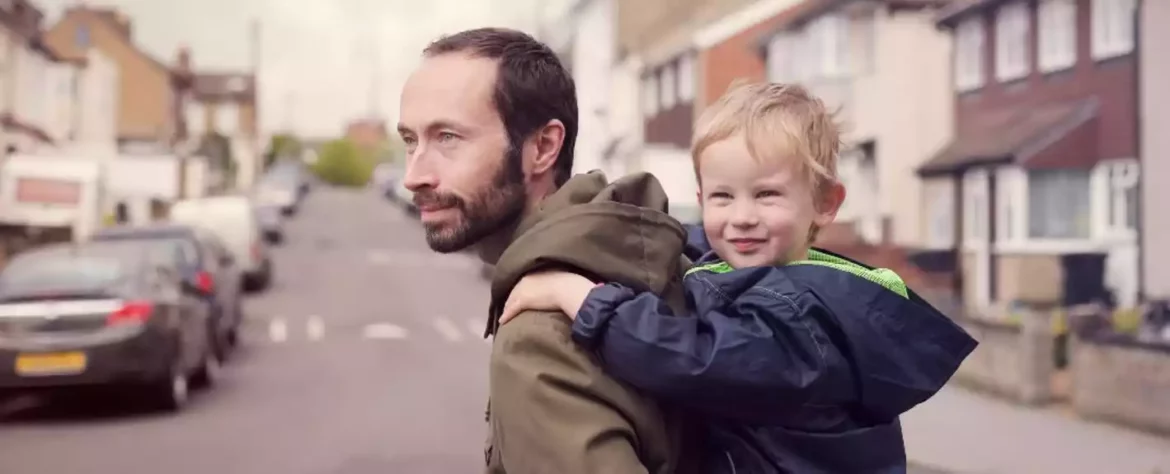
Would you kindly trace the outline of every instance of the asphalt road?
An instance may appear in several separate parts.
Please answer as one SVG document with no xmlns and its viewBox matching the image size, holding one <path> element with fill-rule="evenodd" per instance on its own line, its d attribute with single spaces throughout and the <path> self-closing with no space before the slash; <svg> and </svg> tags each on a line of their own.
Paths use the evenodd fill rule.
<svg viewBox="0 0 1170 474">
<path fill-rule="evenodd" d="M 300 213 L 287 223 L 285 245 L 275 248 L 276 279 L 271 289 L 248 300 L 244 348 L 226 367 L 221 383 L 211 391 L 197 393 L 186 411 L 173 415 L 153 414 L 116 399 L 61 403 L 27 400 L 0 409 L 0 455 L 0 474 L 293 474 L 474 473 L 482 469 L 486 397 L 486 361 L 490 345 L 482 338 L 488 287 L 477 276 L 478 265 L 468 255 L 438 256 L 427 250 L 417 223 L 394 205 L 370 193 L 320 189 L 311 194 Z"/>
<path fill-rule="evenodd" d="M 486 398 L 486 361 L 490 345 L 482 338 L 488 287 L 478 276 L 478 263 L 466 255 L 435 255 L 426 248 L 418 224 L 395 205 L 367 191 L 314 190 L 301 212 L 287 223 L 285 244 L 274 249 L 276 277 L 273 288 L 246 301 L 247 318 L 243 349 L 225 366 L 221 382 L 211 391 L 197 393 L 185 412 L 170 415 L 147 412 L 122 399 L 59 402 L 26 399 L 0 407 L 0 474 L 385 474 L 389 473 L 462 474 L 482 472 Z M 911 469 L 913 474 L 942 474 L 938 471 Z"/>
</svg>

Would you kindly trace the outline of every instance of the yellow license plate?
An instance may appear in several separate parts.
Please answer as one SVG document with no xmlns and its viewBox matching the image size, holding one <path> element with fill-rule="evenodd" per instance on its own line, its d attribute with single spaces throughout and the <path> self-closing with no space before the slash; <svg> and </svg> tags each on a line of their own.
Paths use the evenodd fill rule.
<svg viewBox="0 0 1170 474">
<path fill-rule="evenodd" d="M 66 352 L 62 353 L 21 354 L 17 357 L 15 367 L 16 375 L 27 376 L 67 375 L 84 372 L 87 364 L 87 358 L 85 352 Z"/>
</svg>

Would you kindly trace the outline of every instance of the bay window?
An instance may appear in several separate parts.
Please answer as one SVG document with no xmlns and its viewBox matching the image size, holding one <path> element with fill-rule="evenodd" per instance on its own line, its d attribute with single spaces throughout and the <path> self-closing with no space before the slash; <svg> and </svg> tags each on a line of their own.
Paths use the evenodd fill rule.
<svg viewBox="0 0 1170 474">
<path fill-rule="evenodd" d="M 1028 236 L 1032 239 L 1087 239 L 1091 237 L 1091 171 L 1087 169 L 1058 169 L 1054 170 L 1028 170 L 1027 184 L 1028 212 Z"/>
</svg>

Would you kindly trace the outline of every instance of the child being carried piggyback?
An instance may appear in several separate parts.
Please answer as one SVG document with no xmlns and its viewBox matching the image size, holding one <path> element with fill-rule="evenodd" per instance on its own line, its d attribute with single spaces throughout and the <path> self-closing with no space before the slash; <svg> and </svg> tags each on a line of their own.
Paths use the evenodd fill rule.
<svg viewBox="0 0 1170 474">
<path fill-rule="evenodd" d="M 835 177 L 841 132 L 822 102 L 797 85 L 747 84 L 733 89 L 705 111 L 698 124 L 692 152 L 699 185 L 703 236 L 692 243 L 708 251 L 685 275 L 690 315 L 674 315 L 658 296 L 564 272 L 530 274 L 515 287 L 504 309 L 503 322 L 526 310 L 559 310 L 573 317 L 573 339 L 583 347 L 597 353 L 606 371 L 639 389 L 703 417 L 707 428 L 705 473 L 904 473 L 908 467 L 898 416 L 938 392 L 977 343 L 960 328 L 912 292 L 893 271 L 872 268 L 811 246 L 818 230 L 832 223 L 846 191 Z"/>
</svg>

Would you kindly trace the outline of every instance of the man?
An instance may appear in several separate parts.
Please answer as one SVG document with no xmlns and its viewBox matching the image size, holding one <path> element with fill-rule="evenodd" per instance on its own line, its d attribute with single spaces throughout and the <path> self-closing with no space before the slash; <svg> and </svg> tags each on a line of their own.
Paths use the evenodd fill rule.
<svg viewBox="0 0 1170 474">
<path fill-rule="evenodd" d="M 680 417 L 603 373 L 593 356 L 572 344 L 567 318 L 523 313 L 504 328 L 497 325 L 500 312 L 513 285 L 526 273 L 550 267 L 564 268 L 663 294 L 680 306 L 683 228 L 657 211 L 666 209 L 666 196 L 655 180 L 645 174 L 609 185 L 598 172 L 570 178 L 578 115 L 573 81 L 549 47 L 518 31 L 491 28 L 466 31 L 438 40 L 425 49 L 423 62 L 403 86 L 398 130 L 406 144 L 407 162 L 404 185 L 413 192 L 430 248 L 443 254 L 474 247 L 485 262 L 495 265 L 488 333 L 495 335 L 490 364 L 488 417 L 490 432 L 485 455 L 488 473 L 577 474 L 676 473 L 693 464 L 681 459 L 684 437 Z"/>
</svg>

